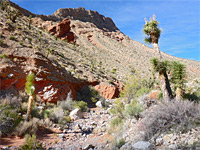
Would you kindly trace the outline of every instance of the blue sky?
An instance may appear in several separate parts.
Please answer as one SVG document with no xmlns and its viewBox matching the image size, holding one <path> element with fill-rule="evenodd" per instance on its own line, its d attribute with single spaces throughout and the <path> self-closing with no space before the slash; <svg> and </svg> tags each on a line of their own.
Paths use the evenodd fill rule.
<svg viewBox="0 0 200 150">
<path fill-rule="evenodd" d="M 148 19 L 152 14 L 156 14 L 156 18 L 160 23 L 160 27 L 162 31 L 161 37 L 159 41 L 160 49 L 164 52 L 174 56 L 200 61 L 200 1 L 198 0 L 137 0 L 59 0 L 55 1 L 43 0 L 36 0 L 32 1 L 28 0 L 11 0 L 19 5 L 24 8 L 34 13 L 38 14 L 42 14 L 49 15 L 54 13 L 57 9 L 62 8 L 70 8 L 85 7 L 87 11 L 88 9 L 97 11 L 101 14 L 107 17 L 111 17 L 117 26 L 122 32 L 130 37 L 134 40 L 143 43 L 144 35 L 142 31 L 142 28 L 144 24 L 144 16 Z"/>
</svg>

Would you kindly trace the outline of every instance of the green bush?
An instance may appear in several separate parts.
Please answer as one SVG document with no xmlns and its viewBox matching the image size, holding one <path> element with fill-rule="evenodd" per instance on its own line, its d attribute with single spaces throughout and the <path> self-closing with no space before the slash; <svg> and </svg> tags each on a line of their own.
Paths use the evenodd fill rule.
<svg viewBox="0 0 200 150">
<path fill-rule="evenodd" d="M 5 44 L 3 40 L 1 38 L 0 40 L 0 46 L 4 46 Z"/>
<path fill-rule="evenodd" d="M 111 119 L 110 126 L 112 128 L 114 128 L 122 125 L 123 121 L 123 118 L 119 117 L 115 117 L 112 121 Z"/>
<path fill-rule="evenodd" d="M 24 46 L 24 43 L 21 41 L 18 43 L 22 46 Z"/>
<path fill-rule="evenodd" d="M 77 104 L 76 102 L 75 107 L 80 109 L 80 110 L 84 112 L 85 111 L 87 111 L 87 103 L 83 101 L 77 101 Z"/>
<path fill-rule="evenodd" d="M 150 91 L 153 86 L 154 80 L 150 78 L 148 81 L 142 78 L 141 77 L 140 75 L 136 73 L 136 74 L 131 76 L 125 84 L 124 90 L 120 93 L 120 97 L 122 97 L 126 99 L 128 103 L 130 103 L 132 99 L 133 99 L 145 94 L 146 93 L 150 92 Z"/>
<path fill-rule="evenodd" d="M 22 119 L 18 114 L 17 110 L 16 109 L 11 107 L 12 106 L 5 105 L 1 105 L 0 108 L 0 132 L 3 134 L 9 134 L 13 132 L 15 128 L 20 122 Z"/>
<path fill-rule="evenodd" d="M 143 111 L 142 105 L 140 104 L 135 100 L 133 100 L 130 104 L 126 105 L 125 112 L 126 116 L 130 117 L 134 117 L 133 116 L 137 119 L 139 119 L 140 113 L 141 112 Z"/>
<path fill-rule="evenodd" d="M 0 55 L 0 58 L 9 58 L 8 55 L 4 54 L 2 55 Z"/>
<path fill-rule="evenodd" d="M 10 36 L 9 39 L 15 41 L 16 41 L 16 40 L 15 36 Z"/>
<path fill-rule="evenodd" d="M 50 109 L 46 109 L 43 111 L 43 115 L 45 119 L 48 118 L 49 118 L 51 110 Z"/>
<path fill-rule="evenodd" d="M 124 102 L 121 100 L 123 99 L 119 99 L 115 100 L 113 107 L 114 106 L 111 110 L 110 108 L 110 113 L 116 116 L 119 116 L 120 118 L 124 118 L 124 107 L 125 109 Z"/>
<path fill-rule="evenodd" d="M 125 142 L 124 138 L 120 138 L 120 139 L 115 141 L 114 144 L 114 148 L 115 146 L 118 150 L 119 149 L 125 144 Z"/>
<path fill-rule="evenodd" d="M 32 135 L 32 136 L 29 134 L 28 133 L 25 137 L 26 143 L 23 145 L 22 145 L 20 149 L 23 150 L 30 150 L 37 149 L 44 150 L 46 149 L 42 147 L 42 144 L 37 141 L 36 135 Z"/>
</svg>

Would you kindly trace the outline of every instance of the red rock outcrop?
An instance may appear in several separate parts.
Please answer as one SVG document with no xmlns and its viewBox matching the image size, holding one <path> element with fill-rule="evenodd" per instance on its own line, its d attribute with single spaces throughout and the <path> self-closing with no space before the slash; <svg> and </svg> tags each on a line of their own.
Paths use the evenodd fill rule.
<svg viewBox="0 0 200 150">
<path fill-rule="evenodd" d="M 119 89 L 118 87 L 114 85 L 110 85 L 106 83 L 102 83 L 98 85 L 97 85 L 94 87 L 96 91 L 97 90 L 101 96 L 107 99 L 111 99 L 115 98 L 119 96 Z"/>
<path fill-rule="evenodd" d="M 15 92 L 24 91 L 25 87 L 26 77 L 27 73 L 30 71 L 34 72 L 36 76 L 35 79 L 35 85 L 36 89 L 35 93 L 45 102 L 50 102 L 55 103 L 59 100 L 61 100 L 65 99 L 70 91 L 71 91 L 72 96 L 75 100 L 76 96 L 76 91 L 78 91 L 82 86 L 83 84 L 84 83 L 74 78 L 67 72 L 64 69 L 52 64 L 53 63 L 49 60 L 34 58 L 17 57 L 10 55 L 8 59 L 12 60 L 12 65 L 4 65 L 0 67 L 0 90 L 14 90 Z"/>
<path fill-rule="evenodd" d="M 75 42 L 75 37 L 73 32 L 70 32 L 70 20 L 67 18 L 66 18 L 60 22 L 56 25 L 51 26 L 48 28 L 48 32 L 51 34 L 61 38 L 62 40 L 66 40 L 70 43 L 75 43 L 76 41 Z"/>
</svg>

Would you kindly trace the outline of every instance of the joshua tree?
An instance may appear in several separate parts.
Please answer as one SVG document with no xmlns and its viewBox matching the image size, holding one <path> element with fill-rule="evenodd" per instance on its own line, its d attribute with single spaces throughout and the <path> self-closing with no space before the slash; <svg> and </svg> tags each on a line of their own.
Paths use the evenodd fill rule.
<svg viewBox="0 0 200 150">
<path fill-rule="evenodd" d="M 150 21 L 147 21 L 146 17 L 145 20 L 145 24 L 143 29 L 144 33 L 148 36 L 146 37 L 145 37 L 144 41 L 147 43 L 152 43 L 153 48 L 155 51 L 155 52 L 159 54 L 159 55 L 161 59 L 161 55 L 158 43 L 160 37 L 161 31 L 158 26 L 159 22 L 157 22 L 155 18 L 157 17 L 154 15 L 153 14 L 153 18 L 154 19 L 150 18 Z"/>
<path fill-rule="evenodd" d="M 32 15 L 29 15 L 28 22 L 29 31 L 31 29 L 32 17 Z"/>
<path fill-rule="evenodd" d="M 32 110 L 32 106 L 34 99 L 34 90 L 35 92 L 34 81 L 35 77 L 34 73 L 31 72 L 27 75 L 26 80 L 27 80 L 25 86 L 26 93 L 29 95 L 28 104 L 27 114 L 25 120 L 28 121 L 29 121 L 31 112 Z"/>
<path fill-rule="evenodd" d="M 161 88 L 163 95 L 164 100 L 168 100 L 172 99 L 173 95 L 172 97 L 172 92 L 168 78 L 167 72 L 168 68 L 168 61 L 160 61 L 156 58 L 153 58 L 151 61 L 154 71 L 159 73 L 159 77 Z"/>
<path fill-rule="evenodd" d="M 176 91 L 176 100 L 184 99 L 183 98 L 183 87 L 185 82 L 184 78 L 186 77 L 185 65 L 184 65 L 180 63 L 181 62 L 173 61 L 171 65 L 172 73 L 172 77 L 171 79 L 173 84 L 174 82 L 174 87 Z"/>
</svg>

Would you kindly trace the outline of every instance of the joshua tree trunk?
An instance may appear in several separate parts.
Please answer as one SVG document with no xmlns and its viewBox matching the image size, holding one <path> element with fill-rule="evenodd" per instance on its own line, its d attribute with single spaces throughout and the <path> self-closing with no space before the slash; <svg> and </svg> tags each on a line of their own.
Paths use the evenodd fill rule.
<svg viewBox="0 0 200 150">
<path fill-rule="evenodd" d="M 172 99 L 172 92 L 169 82 L 168 77 L 166 73 L 167 72 L 163 73 L 159 73 L 160 82 L 161 86 L 161 88 L 163 95 L 164 100 L 168 100 Z"/>
<path fill-rule="evenodd" d="M 183 93 L 182 89 L 178 87 L 176 90 L 176 100 L 180 100 L 183 99 Z"/>
<path fill-rule="evenodd" d="M 161 54 L 158 43 L 152 43 L 153 48 L 156 54 L 157 53 L 159 55 L 160 59 L 162 58 Z"/>
<path fill-rule="evenodd" d="M 30 95 L 28 101 L 28 107 L 26 116 L 25 120 L 28 121 L 29 121 L 32 109 L 33 99 L 34 101 L 33 95 Z"/>
</svg>

